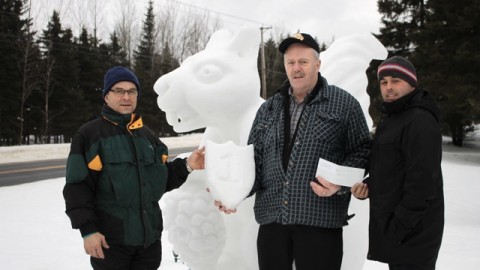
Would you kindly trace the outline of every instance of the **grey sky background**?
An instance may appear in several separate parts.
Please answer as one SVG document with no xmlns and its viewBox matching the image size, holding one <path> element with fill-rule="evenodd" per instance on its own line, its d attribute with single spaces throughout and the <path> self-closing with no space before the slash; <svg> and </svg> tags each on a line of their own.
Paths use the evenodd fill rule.
<svg viewBox="0 0 480 270">
<path fill-rule="evenodd" d="M 298 31 L 305 32 L 317 37 L 320 42 L 324 42 L 328 44 L 334 39 L 351 34 L 364 33 L 378 33 L 380 26 L 380 15 L 377 10 L 377 0 L 337 0 L 333 1 L 311 0 L 163 0 L 154 0 L 154 10 L 156 11 L 167 3 L 177 5 L 180 11 L 185 10 L 204 12 L 210 12 L 211 18 L 217 18 L 222 22 L 223 28 L 234 30 L 247 24 L 262 27 L 272 26 L 271 30 L 266 31 L 266 38 L 270 35 L 276 36 L 280 33 L 294 33 Z M 98 14 L 97 18 L 98 36 L 105 40 L 113 31 L 119 8 L 127 2 L 135 4 L 134 11 L 137 19 L 136 23 L 140 26 L 144 17 L 148 0 L 31 0 L 31 16 L 34 20 L 34 27 L 38 30 L 45 29 L 54 9 L 60 13 L 62 25 L 73 29 L 76 36 L 82 24 L 91 32 L 94 24 L 93 10 L 97 10 Z"/>
</svg>

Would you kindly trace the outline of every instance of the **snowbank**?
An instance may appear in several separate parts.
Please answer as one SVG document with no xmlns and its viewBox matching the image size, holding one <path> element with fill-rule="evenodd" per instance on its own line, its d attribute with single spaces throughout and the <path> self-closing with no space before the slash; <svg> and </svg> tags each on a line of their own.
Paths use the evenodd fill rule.
<svg viewBox="0 0 480 270">
<path fill-rule="evenodd" d="M 70 144 L 45 144 L 41 145 L 32 145 L 12 146 L 0 147 L 0 163 L 7 163 L 52 159 L 60 159 L 67 158 L 70 150 Z M 184 147 L 197 146 L 199 145 L 203 134 L 191 134 L 182 136 L 161 138 L 161 139 L 169 148 Z"/>
</svg>

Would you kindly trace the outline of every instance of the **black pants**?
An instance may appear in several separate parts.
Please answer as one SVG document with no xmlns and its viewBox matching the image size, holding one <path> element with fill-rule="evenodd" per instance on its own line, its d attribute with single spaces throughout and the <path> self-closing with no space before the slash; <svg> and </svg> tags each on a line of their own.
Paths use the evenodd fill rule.
<svg viewBox="0 0 480 270">
<path fill-rule="evenodd" d="M 91 264 L 94 270 L 157 270 L 160 265 L 162 253 L 161 241 L 157 241 L 147 247 L 137 246 L 111 245 L 109 249 L 103 249 L 105 259 L 100 259 L 91 257 Z"/>
<path fill-rule="evenodd" d="M 407 264 L 389 264 L 389 269 L 392 270 L 435 270 L 435 265 L 425 265 Z"/>
<path fill-rule="evenodd" d="M 274 223 L 260 226 L 257 241 L 257 250 L 260 270 L 291 270 L 294 261 L 297 270 L 339 270 L 341 266 L 343 254 L 343 247 L 342 228 L 331 229 L 300 225 L 282 225 Z"/>
</svg>

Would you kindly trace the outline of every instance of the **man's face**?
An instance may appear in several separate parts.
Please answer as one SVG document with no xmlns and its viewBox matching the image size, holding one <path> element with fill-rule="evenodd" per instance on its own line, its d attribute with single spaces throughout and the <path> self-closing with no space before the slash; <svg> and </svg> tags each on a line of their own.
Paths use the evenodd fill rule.
<svg viewBox="0 0 480 270">
<path fill-rule="evenodd" d="M 129 114 L 133 113 L 137 105 L 138 91 L 134 83 L 127 81 L 123 81 L 117 83 L 113 85 L 109 92 L 105 95 L 104 99 L 106 104 L 112 109 L 117 112 L 121 114 Z"/>
<path fill-rule="evenodd" d="M 312 90 L 318 79 L 318 73 L 320 66 L 320 61 L 315 51 L 309 47 L 299 43 L 294 43 L 288 47 L 284 55 L 284 64 L 288 79 L 294 91 L 305 92 Z"/>
<path fill-rule="evenodd" d="M 380 88 L 383 99 L 386 103 L 392 102 L 412 92 L 415 88 L 405 81 L 399 78 L 388 76 L 384 76 L 380 81 Z"/>
</svg>

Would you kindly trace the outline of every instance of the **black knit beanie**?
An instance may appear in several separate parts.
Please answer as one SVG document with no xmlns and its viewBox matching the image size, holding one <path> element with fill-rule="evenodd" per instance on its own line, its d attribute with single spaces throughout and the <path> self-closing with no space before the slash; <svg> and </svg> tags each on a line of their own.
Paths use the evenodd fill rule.
<svg viewBox="0 0 480 270">
<path fill-rule="evenodd" d="M 388 76 L 399 78 L 409 83 L 412 87 L 417 87 L 417 81 L 416 70 L 412 63 L 403 57 L 399 56 L 394 56 L 382 62 L 378 68 L 378 80 L 380 81 L 383 77 Z"/>
<path fill-rule="evenodd" d="M 131 82 L 135 84 L 138 92 L 138 96 L 140 96 L 140 91 L 139 82 L 137 76 L 129 69 L 125 67 L 121 66 L 114 66 L 108 70 L 104 76 L 104 87 L 102 93 L 102 97 L 106 97 L 104 96 L 110 91 L 112 86 L 119 82 L 123 81 L 127 81 Z"/>
</svg>

